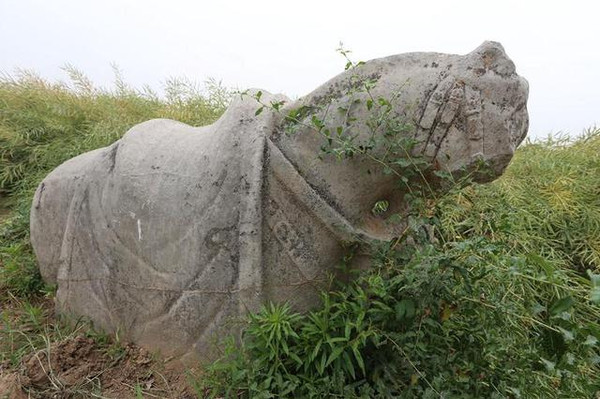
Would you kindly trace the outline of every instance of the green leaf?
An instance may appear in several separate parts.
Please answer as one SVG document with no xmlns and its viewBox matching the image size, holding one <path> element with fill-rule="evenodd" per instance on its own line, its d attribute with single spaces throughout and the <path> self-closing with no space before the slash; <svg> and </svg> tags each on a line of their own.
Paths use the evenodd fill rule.
<svg viewBox="0 0 600 399">
<path fill-rule="evenodd" d="M 596 274 L 591 271 L 592 270 L 587 270 L 587 273 L 590 279 L 591 286 L 590 295 L 590 299 L 593 303 L 598 304 L 600 304 L 600 274 Z"/>
<path fill-rule="evenodd" d="M 388 210 L 389 206 L 389 201 L 385 200 L 380 200 L 375 203 L 373 207 L 371 212 L 375 215 L 379 215 L 386 212 Z"/>
<path fill-rule="evenodd" d="M 294 352 L 290 352 L 289 355 L 296 363 L 301 366 L 303 363 L 302 359 L 296 354 Z"/>
<path fill-rule="evenodd" d="M 257 116 L 262 113 L 265 107 L 263 106 L 261 106 L 261 107 L 257 109 L 254 115 Z"/>
<path fill-rule="evenodd" d="M 550 263 L 545 259 L 537 254 L 532 253 L 528 253 L 530 254 L 527 254 L 527 261 L 532 264 L 541 267 L 544 271 L 546 275 L 548 278 L 552 278 L 554 274 L 555 270 Z"/>
<path fill-rule="evenodd" d="M 360 352 L 356 347 L 353 347 L 353 351 L 354 357 L 357 363 L 363 374 L 364 375 L 366 375 L 366 373 L 364 361 Z"/>
<path fill-rule="evenodd" d="M 393 163 L 403 168 L 407 168 L 408 167 L 413 166 L 413 162 L 411 160 L 404 158 L 397 158 Z"/>
<path fill-rule="evenodd" d="M 343 357 L 345 369 L 349 372 L 352 378 L 352 379 L 356 379 L 356 375 L 354 366 L 352 361 L 350 357 L 347 352 L 344 352 L 342 357 Z"/>
<path fill-rule="evenodd" d="M 391 107 L 391 103 L 386 99 L 381 97 L 377 99 L 379 100 L 378 101 L 379 105 L 384 106 Z"/>
<path fill-rule="evenodd" d="M 327 356 L 325 352 L 322 352 L 321 360 L 319 365 L 317 365 L 317 368 L 320 375 L 322 375 L 324 371 L 326 366 Z"/>
<path fill-rule="evenodd" d="M 543 363 L 549 373 L 555 370 L 555 368 L 556 364 L 544 358 L 540 358 L 541 362 Z"/>
<path fill-rule="evenodd" d="M 561 298 L 554 302 L 550 307 L 549 311 L 552 316 L 557 316 L 561 314 L 563 312 L 567 311 L 573 306 L 575 302 L 573 298 L 574 297 L 568 296 L 567 297 Z"/>
<path fill-rule="evenodd" d="M 320 119 L 315 115 L 313 115 L 311 119 L 311 123 L 318 129 L 321 130 L 324 126 L 324 124 L 322 120 Z"/>
<path fill-rule="evenodd" d="M 372 99 L 368 99 L 366 103 L 367 109 L 370 111 L 372 109 L 373 105 L 373 101 Z"/>
<path fill-rule="evenodd" d="M 316 359 L 320 349 L 321 348 L 322 340 L 319 340 L 315 346 L 312 352 L 311 360 L 312 360 Z"/>
<path fill-rule="evenodd" d="M 538 315 L 546 310 L 546 308 L 537 302 L 533 302 L 535 303 L 532 306 L 531 311 L 533 314 L 534 315 Z"/>
<path fill-rule="evenodd" d="M 437 170 L 433 172 L 436 176 L 442 179 L 451 179 L 452 175 L 447 171 Z"/>
<path fill-rule="evenodd" d="M 347 340 L 347 338 L 343 337 L 333 337 L 335 338 L 330 338 L 326 341 L 332 348 L 336 347 L 332 344 L 339 342 L 346 342 Z"/>
<path fill-rule="evenodd" d="M 565 342 L 569 342 L 574 340 L 574 336 L 572 332 L 560 327 L 558 327 L 564 338 Z"/>
<path fill-rule="evenodd" d="M 597 342 L 598 344 L 598 340 L 595 336 L 589 335 L 586 338 L 586 340 L 584 342 L 585 345 L 592 346 L 596 346 Z"/>
<path fill-rule="evenodd" d="M 281 100 L 283 101 L 276 101 L 278 102 L 272 101 L 270 103 L 273 109 L 275 109 L 277 112 L 285 103 L 285 101 Z"/>
<path fill-rule="evenodd" d="M 341 355 L 345 348 L 343 347 L 337 347 L 333 349 L 325 365 L 326 368 L 328 366 L 334 361 Z"/>
<path fill-rule="evenodd" d="M 409 299 L 403 299 L 396 304 L 395 308 L 396 316 L 398 320 L 407 319 L 414 317 L 415 313 L 415 305 L 413 301 Z"/>
</svg>

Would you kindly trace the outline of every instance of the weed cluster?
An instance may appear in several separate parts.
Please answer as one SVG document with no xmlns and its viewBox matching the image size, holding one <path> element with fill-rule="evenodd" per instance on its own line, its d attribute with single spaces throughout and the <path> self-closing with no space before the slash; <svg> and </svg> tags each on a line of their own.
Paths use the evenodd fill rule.
<svg viewBox="0 0 600 399">
<path fill-rule="evenodd" d="M 597 222 L 600 212 L 596 196 L 599 160 L 600 130 L 595 130 L 572 142 L 550 140 L 528 144 L 519 150 L 513 164 L 496 183 L 458 188 L 410 216 L 409 231 L 403 241 L 411 244 L 386 243 L 375 250 L 375 268 L 338 291 L 323 295 L 323 307 L 308 314 L 295 314 L 286 306 L 270 305 L 249 318 L 241 348 L 232 345 L 221 361 L 217 362 L 199 386 L 217 396 L 268 397 L 352 397 L 571 398 L 591 398 L 600 388 L 600 325 L 600 268 L 597 262 L 598 248 L 582 244 L 599 239 Z M 568 175 L 572 183 L 559 192 L 570 199 L 571 208 L 561 215 L 548 204 L 562 204 L 553 188 L 565 179 Z M 425 224 L 434 228 L 436 239 L 432 241 Z M 538 174 L 522 173 L 525 168 Z M 585 216 L 578 224 L 572 219 Z"/>
</svg>

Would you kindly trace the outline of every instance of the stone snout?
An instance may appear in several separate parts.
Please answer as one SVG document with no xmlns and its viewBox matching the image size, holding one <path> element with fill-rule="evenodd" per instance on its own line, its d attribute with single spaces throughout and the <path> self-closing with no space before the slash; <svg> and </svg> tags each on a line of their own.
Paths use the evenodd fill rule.
<svg viewBox="0 0 600 399">
<path fill-rule="evenodd" d="M 430 134 L 427 156 L 433 156 L 441 168 L 457 174 L 464 174 L 481 167 L 481 172 L 474 175 L 476 182 L 488 182 L 501 175 L 510 161 L 517 147 L 526 136 L 529 124 L 528 120 L 527 103 L 529 87 L 525 79 L 517 75 L 514 64 L 508 57 L 500 43 L 486 42 L 466 56 L 463 64 L 457 63 L 457 73 L 446 78 L 446 85 L 452 87 L 448 88 L 437 115 L 437 124 Z M 438 130 L 444 130 L 443 139 L 439 139 Z"/>
</svg>

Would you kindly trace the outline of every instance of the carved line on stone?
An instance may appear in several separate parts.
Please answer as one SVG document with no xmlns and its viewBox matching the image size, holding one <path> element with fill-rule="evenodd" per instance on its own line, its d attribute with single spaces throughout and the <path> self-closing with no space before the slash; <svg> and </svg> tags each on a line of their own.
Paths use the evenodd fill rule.
<svg viewBox="0 0 600 399">
<path fill-rule="evenodd" d="M 282 228 L 287 229 L 288 236 L 291 234 L 298 235 L 291 225 L 286 219 L 278 208 L 272 216 L 268 218 L 268 224 L 269 228 L 273 234 L 281 244 L 285 251 L 287 255 L 294 265 L 300 274 L 305 280 L 309 280 L 309 279 L 304 272 L 300 267 L 297 260 L 292 251 L 293 250 L 288 241 L 280 236 L 282 235 L 278 233 Z"/>
<path fill-rule="evenodd" d="M 286 221 L 273 224 L 269 224 L 269 228 L 277 239 L 281 244 L 285 250 L 286 254 L 293 264 L 298 272 L 302 277 L 305 280 L 299 283 L 294 283 L 283 285 L 266 285 L 270 288 L 277 287 L 292 287 L 296 286 L 309 285 L 314 289 L 319 290 L 322 283 L 328 279 L 324 278 L 318 278 L 318 275 L 313 277 L 308 277 L 305 273 L 300 266 L 303 263 L 298 261 L 285 241 L 282 240 L 277 233 L 276 229 L 277 225 L 281 225 L 283 223 L 290 224 Z"/>
<path fill-rule="evenodd" d="M 141 256 L 133 249 L 126 245 L 122 237 L 113 229 L 111 224 L 111 227 L 107 227 L 106 231 L 109 235 L 113 244 L 115 245 L 115 249 L 121 250 L 138 261 L 140 265 L 144 267 L 148 271 L 163 278 L 170 277 L 170 273 L 157 270 L 156 267 Z M 99 224 L 103 226 L 108 226 L 109 224 L 106 218 L 107 213 L 102 205 L 102 201 L 98 201 L 97 207 L 101 210 L 95 214 L 100 216 Z M 102 254 L 98 246 L 96 246 L 100 254 Z M 190 229 L 196 226 L 195 223 Z M 107 186 L 103 186 L 103 191 Z M 187 237 L 187 231 L 184 237 Z M 99 197 L 102 198 L 103 194 Z"/>
<path fill-rule="evenodd" d="M 158 175 L 164 175 L 180 177 L 188 178 L 196 180 L 199 177 L 196 175 L 191 175 L 180 173 L 164 171 L 160 170 L 161 171 L 156 171 L 144 173 L 119 173 L 118 176 L 123 177 L 142 177 Z"/>
<path fill-rule="evenodd" d="M 276 178 L 285 185 L 299 202 L 305 205 L 307 209 L 311 210 L 314 215 L 320 221 L 341 241 L 352 242 L 359 240 L 368 242 L 379 241 L 377 238 L 358 228 L 353 227 L 346 219 L 322 198 L 300 174 L 297 170 L 274 143 L 269 139 L 270 159 L 272 170 Z"/>
<path fill-rule="evenodd" d="M 263 124 L 259 126 L 254 126 L 250 124 L 240 134 L 242 148 L 247 148 L 251 158 L 245 158 L 246 162 L 240 162 L 240 168 L 246 167 L 246 171 L 241 170 L 240 175 L 245 179 L 248 186 L 245 208 L 240 210 L 238 240 L 238 266 L 237 283 L 238 289 L 241 293 L 250 292 L 246 295 L 240 295 L 238 305 L 240 311 L 245 312 L 258 309 L 263 300 L 263 286 L 262 223 L 263 219 L 262 204 L 265 176 L 265 155 L 267 151 L 267 140 L 265 132 L 272 126 Z"/>
<path fill-rule="evenodd" d="M 448 106 L 449 100 L 451 93 L 455 86 L 455 81 L 453 77 L 448 77 L 441 83 L 438 90 L 432 96 L 426 107 L 427 110 L 432 106 L 431 110 L 435 110 L 435 115 L 431 123 L 428 137 L 424 147 L 423 155 L 433 156 L 430 150 L 433 140 L 433 146 L 435 146 L 435 141 L 437 137 L 443 135 L 438 133 L 438 127 L 441 123 L 443 124 L 442 118 L 445 116 L 445 112 Z M 422 127 L 427 128 L 427 126 L 422 125 Z M 434 113 L 430 110 L 430 114 Z"/>
<path fill-rule="evenodd" d="M 39 187 L 36 194 L 37 198 L 35 209 L 39 209 L 41 205 L 42 198 L 45 188 L 45 182 L 42 182 Z"/>
<path fill-rule="evenodd" d="M 219 244 L 219 248 L 209 257 L 205 263 L 205 267 L 201 269 L 190 278 L 184 285 L 188 288 L 192 286 L 202 279 L 205 274 L 210 272 L 210 268 L 209 265 L 211 265 L 216 257 L 222 252 L 223 246 Z M 181 290 L 174 290 L 172 291 L 180 294 L 175 297 L 171 298 L 166 301 L 165 300 L 164 309 L 168 309 L 168 313 L 169 312 L 178 307 L 184 294 L 188 292 L 192 292 L 196 290 L 183 289 Z M 162 291 L 168 291 L 166 288 Z"/>
<path fill-rule="evenodd" d="M 108 152 L 107 153 L 109 160 L 110 163 L 108 173 L 112 174 L 114 170 L 115 169 L 118 150 L 120 146 L 121 141 L 119 139 L 118 141 L 108 148 Z"/>
<path fill-rule="evenodd" d="M 480 91 L 470 87 L 466 87 L 466 104 L 465 108 L 466 122 L 466 133 L 468 138 L 469 152 L 470 157 L 474 158 L 478 156 L 483 156 L 484 152 L 483 142 L 484 134 L 484 125 L 482 119 L 483 104 Z"/>
<path fill-rule="evenodd" d="M 71 283 L 84 283 L 98 281 L 110 282 L 119 285 L 139 290 L 146 291 L 168 292 L 186 294 L 215 294 L 230 295 L 254 289 L 254 287 L 248 287 L 240 289 L 236 289 L 228 290 L 224 289 L 220 290 L 217 289 L 213 290 L 181 290 L 156 287 L 142 287 L 109 278 L 86 278 L 84 279 L 60 279 L 57 281 L 63 281 Z M 301 286 L 312 285 L 316 282 L 324 282 L 328 280 L 325 278 L 314 278 L 298 283 L 291 283 L 283 285 L 277 284 L 266 284 L 262 286 L 266 288 L 283 287 L 297 287 Z"/>
<path fill-rule="evenodd" d="M 197 350 L 199 344 L 205 344 L 207 335 L 211 335 L 216 336 L 220 331 L 210 331 L 209 326 L 208 325 L 203 328 L 201 332 L 192 336 L 193 344 L 192 343 L 193 348 Z M 225 314 L 226 310 L 226 306 L 221 306 L 210 318 L 212 324 L 220 325 L 223 317 L 227 317 Z M 228 332 L 223 331 L 224 334 L 227 334 Z"/>
<path fill-rule="evenodd" d="M 430 102 L 431 98 L 436 91 L 443 79 L 440 78 L 434 85 L 430 92 L 427 94 L 424 100 L 423 104 L 423 110 L 417 122 L 417 126 L 421 126 L 422 122 L 423 119 L 427 110 L 427 106 Z"/>
<path fill-rule="evenodd" d="M 417 123 L 415 137 L 417 141 L 416 154 L 424 155 L 426 151 L 437 126 L 441 114 L 445 105 L 448 94 L 453 87 L 454 83 L 454 79 L 452 76 L 440 75 L 438 80 L 431 91 L 426 97 L 424 103 L 423 112 Z"/>
<path fill-rule="evenodd" d="M 432 138 L 434 149 L 434 151 L 432 159 L 436 159 L 443 143 L 449 132 L 454 125 L 455 118 L 460 114 L 460 109 L 463 105 L 465 100 L 465 83 L 457 79 L 454 83 L 448 94 L 448 98 L 443 110 L 441 112 L 439 124 L 444 130 L 442 135 L 435 136 Z"/>
<path fill-rule="evenodd" d="M 71 199 L 66 225 L 61 244 L 60 255 L 59 254 L 60 264 L 59 268 L 57 271 L 56 280 L 58 281 L 62 275 L 67 276 L 71 275 L 71 271 L 73 258 L 73 248 L 78 237 L 71 231 L 76 227 L 76 222 L 80 217 L 82 210 L 82 205 L 88 189 L 82 190 L 78 185 L 75 189 L 75 193 Z M 70 285 L 68 283 L 66 288 L 67 296 L 67 300 L 68 302 L 71 292 Z"/>
<path fill-rule="evenodd" d="M 98 299 L 97 301 L 101 306 L 112 326 L 116 326 L 117 325 L 113 315 L 115 314 L 111 311 L 116 308 L 107 294 L 107 286 L 104 284 L 101 285 L 101 294 L 104 299 L 103 305 Z M 103 210 L 101 200 L 105 186 L 102 186 L 100 196 L 97 197 L 88 195 L 87 199 L 88 213 L 93 226 L 97 224 L 94 223 L 94 217 L 90 211 L 91 206 L 90 202 L 95 199 L 97 203 L 96 205 L 101 209 L 101 226 L 107 225 Z M 100 247 L 96 238 L 95 229 L 91 227 L 90 232 L 90 241 L 100 258 L 102 264 L 108 271 L 110 274 L 110 266 Z M 93 288 L 90 289 L 96 300 L 99 295 Z M 111 158 L 114 163 L 114 158 Z"/>
<path fill-rule="evenodd" d="M 203 206 L 199 213 L 194 214 L 194 218 L 195 222 L 191 223 L 185 232 L 176 240 L 169 240 L 166 244 L 171 245 L 177 244 L 185 240 L 189 237 L 190 233 L 193 232 L 198 225 L 205 222 L 205 218 L 211 213 L 209 211 L 217 201 L 217 200 L 223 191 L 223 184 L 226 179 L 227 175 L 227 170 L 223 170 L 219 176 L 216 186 L 219 187 L 217 191 L 207 202 L 206 206 Z M 158 271 L 152 264 L 147 265 L 152 268 L 154 272 L 167 276 L 171 273 Z"/>
</svg>

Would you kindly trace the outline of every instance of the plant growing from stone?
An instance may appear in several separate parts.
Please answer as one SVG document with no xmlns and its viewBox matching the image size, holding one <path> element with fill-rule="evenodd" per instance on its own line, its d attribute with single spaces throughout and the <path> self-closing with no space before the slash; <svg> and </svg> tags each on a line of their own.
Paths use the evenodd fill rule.
<svg viewBox="0 0 600 399">
<path fill-rule="evenodd" d="M 322 307 L 307 314 L 293 313 L 287 305 L 268 305 L 248 319 L 241 348 L 231 345 L 223 360 L 216 363 L 199 386 L 211 396 L 274 397 L 417 397 L 432 398 L 453 397 L 472 398 L 587 397 L 600 389 L 598 380 L 600 337 L 599 263 L 563 262 L 570 254 L 561 255 L 542 249 L 554 240 L 555 231 L 546 230 L 534 240 L 520 243 L 519 237 L 530 235 L 532 226 L 521 223 L 529 208 L 514 209 L 509 196 L 532 199 L 527 192 L 532 188 L 515 183 L 527 178 L 518 171 L 519 163 L 498 182 L 488 186 L 464 186 L 472 174 L 464 173 L 458 182 L 452 174 L 434 168 L 412 151 L 418 143 L 406 137 L 413 127 L 392 112 L 394 98 L 373 98 L 370 93 L 374 81 L 358 79 L 359 74 L 346 93 L 356 107 L 365 107 L 371 115 L 366 125 L 371 133 L 366 141 L 353 134 L 353 121 L 347 109 L 286 109 L 283 102 L 263 103 L 261 91 L 252 95 L 258 104 L 257 115 L 266 109 L 282 114 L 285 134 L 294 134 L 299 127 L 308 128 L 323 139 L 319 157 L 334 157 L 341 162 L 354 157 L 367 157 L 382 167 L 379 172 L 396 176 L 400 188 L 406 189 L 410 207 L 403 234 L 390 242 L 383 242 L 373 248 L 374 268 L 332 292 L 323 294 Z M 600 216 L 600 209 L 594 205 L 591 225 L 580 232 L 591 241 Z M 556 142 L 529 144 L 522 151 L 554 151 Z M 372 207 L 375 215 L 386 213 L 389 203 L 383 198 Z M 445 191 L 436 191 L 427 181 L 431 173 L 438 177 Z M 600 137 L 597 130 L 585 139 L 586 146 L 598 145 Z M 339 51 L 347 59 L 346 70 L 358 68 L 363 64 L 351 62 L 345 49 Z M 332 125 L 327 117 L 337 112 L 343 115 L 342 124 Z M 560 181 L 561 171 L 544 175 Z M 575 226 L 562 226 L 567 237 Z M 598 168 L 591 163 L 587 175 Z M 590 196 L 580 204 L 593 203 Z M 575 169 L 581 160 L 572 162 Z"/>
</svg>

